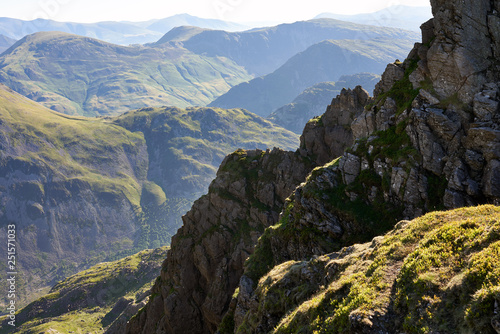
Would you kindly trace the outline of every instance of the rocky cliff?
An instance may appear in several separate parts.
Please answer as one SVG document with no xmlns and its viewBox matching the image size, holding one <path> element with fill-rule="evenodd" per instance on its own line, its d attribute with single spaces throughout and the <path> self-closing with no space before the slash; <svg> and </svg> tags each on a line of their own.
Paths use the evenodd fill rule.
<svg viewBox="0 0 500 334">
<path fill-rule="evenodd" d="M 286 198 L 291 192 L 305 177 L 310 170 L 312 163 L 307 159 L 295 153 L 275 149 L 271 151 L 238 151 L 226 157 L 209 189 L 209 193 L 196 201 L 191 210 L 183 217 L 184 225 L 172 240 L 171 249 L 163 266 L 161 277 L 152 290 L 154 296 L 145 309 L 130 322 L 127 328 L 127 333 L 150 333 L 157 332 L 192 333 L 215 332 L 226 310 L 243 271 L 244 263 L 264 229 L 275 224 Z"/>
<path fill-rule="evenodd" d="M 494 252 L 496 241 L 486 235 L 496 227 L 498 209 L 486 207 L 428 216 L 422 220 L 402 223 L 390 235 L 398 234 L 403 226 L 413 226 L 403 232 L 409 237 L 376 239 L 371 244 L 359 245 L 391 229 L 400 219 L 412 219 L 430 211 L 500 202 L 500 152 L 498 38 L 499 3 L 495 1 L 435 1 L 433 5 L 434 19 L 422 25 L 423 41 L 416 44 L 404 62 L 396 61 L 388 66 L 371 99 L 364 89 L 344 90 L 321 117 L 312 120 L 305 128 L 297 154 L 320 166 L 303 179 L 293 178 L 279 202 L 284 202 L 279 220 L 272 219 L 253 250 L 249 245 L 242 259 L 251 253 L 236 289 L 231 291 L 231 284 L 220 285 L 220 278 L 228 276 L 226 269 L 207 271 L 217 262 L 220 268 L 228 268 L 226 259 L 231 253 L 232 236 L 210 239 L 213 231 L 205 222 L 214 220 L 217 214 L 209 218 L 197 212 L 241 212 L 232 198 L 221 198 L 216 187 L 221 181 L 228 161 L 237 161 L 234 155 L 227 158 L 211 188 L 208 196 L 199 200 L 185 218 L 185 225 L 174 239 L 177 245 L 186 243 L 184 248 L 172 248 L 164 264 L 162 279 L 154 288 L 159 295 L 127 327 L 128 333 L 157 333 L 206 332 L 237 333 L 288 332 L 322 330 L 363 333 L 410 331 L 476 331 L 493 332 L 496 325 L 493 294 L 481 290 L 481 286 L 498 292 L 498 274 L 469 276 L 469 272 L 481 272 L 481 261 L 491 261 L 491 256 L 482 257 L 473 252 Z M 431 260 L 421 251 L 413 252 L 418 241 L 411 229 L 423 225 L 421 236 L 426 238 L 420 247 L 428 247 L 447 235 L 453 240 L 450 256 Z M 453 315 L 453 327 L 438 327 L 442 319 L 452 319 L 438 309 L 447 303 L 453 303 L 464 312 Z M 242 160 L 231 169 L 235 179 L 248 180 L 247 160 Z M 255 211 L 261 206 L 252 202 L 256 192 L 247 192 L 246 197 L 238 199 Z M 257 175 L 260 183 L 274 189 L 275 180 Z M 445 252 L 450 243 L 445 241 L 440 247 L 429 251 L 434 254 Z M 232 267 L 230 281 L 234 282 L 243 269 Z M 385 294 L 392 285 L 397 290 L 394 298 Z M 197 227 L 199 240 L 199 246 L 191 236 Z M 300 164 L 286 168 L 307 172 Z M 386 266 L 381 266 L 389 255 L 395 260 Z M 262 232 L 256 229 L 251 243 Z M 253 222 L 252 214 L 241 218 Z M 454 261 L 465 256 L 468 263 Z M 443 272 L 436 269 L 446 261 Z M 457 241 L 463 233 L 467 240 Z M 474 299 L 457 297 L 474 295 Z M 224 189 L 235 189 L 226 183 Z M 287 157 L 293 153 L 279 153 Z"/>
<path fill-rule="evenodd" d="M 423 43 L 418 43 L 405 61 L 390 64 L 376 88 L 374 97 L 350 125 L 354 143 L 341 157 L 313 171 L 305 183 L 298 187 L 288 201 L 276 227 L 265 232 L 248 262 L 228 315 L 231 326 L 221 332 L 255 333 L 279 331 L 320 328 L 340 332 L 372 333 L 382 331 L 397 332 L 417 328 L 437 328 L 433 319 L 423 317 L 418 321 L 419 308 L 434 287 L 422 286 L 424 292 L 413 300 L 412 290 L 405 288 L 398 298 L 410 300 L 402 309 L 395 310 L 393 304 L 384 305 L 384 310 L 364 304 L 365 291 L 351 281 L 356 280 L 355 270 L 339 275 L 345 268 L 342 261 L 319 266 L 333 269 L 331 273 L 336 291 L 327 293 L 330 307 L 316 299 L 307 300 L 327 283 L 318 281 L 317 286 L 305 284 L 323 275 L 314 269 L 298 268 L 292 264 L 280 265 L 288 260 L 299 261 L 326 254 L 354 243 L 366 241 L 388 229 L 401 219 L 410 219 L 436 209 L 449 209 L 486 203 L 500 204 L 498 159 L 500 152 L 498 93 L 500 76 L 495 58 L 497 35 L 497 2 L 433 2 L 434 19 L 423 25 Z M 473 306 L 488 308 L 485 312 L 477 312 L 475 316 L 485 331 L 492 332 L 490 321 L 494 316 L 491 299 L 482 299 L 481 304 Z M 457 316 L 454 326 L 441 330 L 453 332 L 474 328 L 478 323 L 465 325 L 469 316 L 467 312 Z M 396 266 L 385 270 L 394 271 L 396 283 L 406 280 L 405 271 Z M 284 297 L 269 295 L 274 283 L 287 288 L 278 290 Z M 498 277 L 491 280 L 481 277 L 479 284 L 491 284 L 498 289 Z M 263 258 L 273 258 L 265 268 L 253 269 Z M 457 290 L 466 290 L 463 282 L 451 280 L 448 275 L 448 284 L 458 284 Z M 443 282 L 431 275 L 429 284 L 440 286 Z M 304 318 L 302 309 L 311 307 L 316 310 Z M 478 53 L 477 43 L 491 45 Z M 406 312 L 410 312 L 404 322 L 395 321 Z M 460 300 L 458 308 L 468 309 L 466 301 Z M 496 220 L 495 216 L 484 219 L 492 226 Z M 445 303 L 453 299 L 450 295 L 441 295 Z M 279 271 L 279 277 L 294 277 L 291 283 L 288 279 L 275 278 Z M 344 298 L 345 303 L 333 302 L 337 298 Z M 439 315 L 434 308 L 428 316 Z M 453 270 L 460 271 L 463 266 L 457 265 Z M 263 276 L 273 268 L 273 275 Z M 290 312 L 294 312 L 292 316 L 283 317 Z M 314 259 L 308 265 L 314 266 Z"/>
</svg>

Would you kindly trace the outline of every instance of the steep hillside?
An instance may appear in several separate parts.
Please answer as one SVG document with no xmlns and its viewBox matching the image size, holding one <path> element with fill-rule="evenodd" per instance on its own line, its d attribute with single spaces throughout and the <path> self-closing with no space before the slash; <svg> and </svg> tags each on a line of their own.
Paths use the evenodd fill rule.
<svg viewBox="0 0 500 334">
<path fill-rule="evenodd" d="M 108 329 L 116 331 L 124 327 L 128 319 L 148 301 L 152 284 L 156 278 L 161 267 L 162 260 L 166 255 L 168 247 L 164 247 L 153 250 L 146 250 L 113 262 L 100 263 L 88 269 L 71 276 L 54 286 L 47 295 L 31 303 L 16 315 L 17 326 L 13 328 L 4 322 L 0 333 L 69 333 L 73 332 L 102 333 Z"/>
<path fill-rule="evenodd" d="M 499 275 L 498 260 L 498 208 L 487 204 L 500 205 L 500 137 L 499 133 L 500 73 L 497 60 L 500 47 L 499 19 L 500 5 L 498 1 L 454 1 L 432 0 L 434 19 L 422 25 L 423 41 L 417 43 L 404 62 L 395 62 L 388 65 L 372 99 L 361 87 L 341 92 L 324 114 L 310 121 L 305 128 L 297 155 L 319 166 L 301 181 L 294 177 L 285 190 L 303 182 L 288 195 L 277 224 L 260 231 L 252 228 L 253 240 L 260 236 L 244 266 L 243 276 L 224 276 L 242 271 L 228 267 L 228 240 L 244 240 L 242 234 L 223 235 L 230 219 L 206 219 L 211 212 L 230 213 L 233 197 L 219 198 L 217 184 L 234 190 L 241 202 L 248 203 L 256 193 L 243 186 L 254 174 L 248 172 L 248 157 L 256 156 L 254 152 L 238 151 L 225 161 L 235 161 L 232 188 L 222 182 L 227 165 L 223 164 L 207 196 L 195 202 L 164 264 L 162 276 L 153 289 L 159 293 L 127 326 L 127 333 L 151 333 L 153 328 L 166 333 L 234 333 L 293 332 L 374 333 L 387 332 L 432 333 L 494 333 L 499 331 L 498 306 Z M 421 216 L 430 211 L 459 208 L 466 206 L 476 207 L 446 212 L 436 212 L 410 222 L 396 222 Z M 300 170 L 303 162 L 292 162 L 291 170 Z M 239 218 L 244 222 L 253 221 L 249 213 Z M 238 287 L 231 292 L 231 282 L 238 281 Z M 262 187 L 266 187 L 265 177 L 261 177 Z M 179 259 L 192 258 L 186 264 Z M 384 237 L 372 238 L 392 231 Z M 259 161 L 249 166 L 259 167 Z M 275 186 L 271 177 L 269 187 Z"/>
<path fill-rule="evenodd" d="M 105 259 L 113 259 L 141 249 L 168 244 L 171 236 L 180 225 L 180 217 L 189 207 L 193 200 L 205 192 L 224 156 L 238 147 L 254 148 L 280 146 L 288 150 L 297 146 L 297 136 L 245 111 L 198 108 L 183 110 L 175 108 L 144 109 L 128 113 L 118 118 L 88 118 L 67 116 L 45 108 L 0 85 L 0 231 L 5 231 L 0 239 L 6 241 L 7 224 L 16 224 L 17 234 L 20 296 L 28 299 L 18 299 L 20 305 L 32 300 L 49 286 L 75 272 Z M 6 242 L 2 242 L 0 250 L 6 251 Z"/>
<path fill-rule="evenodd" d="M 197 54 L 211 56 L 221 56 L 231 59 L 239 65 L 244 67 L 251 75 L 260 76 L 268 74 L 279 68 L 289 59 L 296 54 L 305 50 L 311 46 L 320 42 L 331 39 L 338 40 L 362 40 L 381 39 L 404 40 L 410 43 L 419 39 L 417 33 L 391 28 L 384 28 L 352 23 L 329 19 L 318 19 L 307 21 L 303 21 L 241 32 L 235 32 L 231 33 L 223 31 L 201 29 L 194 33 L 190 27 L 179 27 L 169 32 L 156 43 L 159 48 L 173 43 L 179 45 Z M 191 32 L 186 35 L 185 30 Z"/>
<path fill-rule="evenodd" d="M 237 85 L 208 105 L 225 108 L 243 108 L 262 116 L 266 117 L 276 109 L 290 102 L 306 88 L 321 82 L 339 80 L 342 75 L 351 75 L 363 72 L 374 73 L 378 74 L 383 72 L 387 63 L 392 62 L 396 59 L 403 59 L 413 45 L 413 41 L 405 40 L 373 40 L 369 41 L 349 40 L 331 40 L 321 42 L 310 47 L 305 51 L 294 56 L 278 69 L 272 73 Z"/>
<path fill-rule="evenodd" d="M 325 107 L 331 102 L 333 98 L 340 94 L 343 88 L 354 88 L 359 85 L 365 88 L 369 92 L 373 90 L 380 79 L 379 75 L 367 73 L 361 73 L 356 75 L 342 76 L 337 82 L 326 82 L 320 83 L 308 88 L 296 97 L 292 102 L 277 109 L 269 115 L 268 119 L 274 123 L 296 133 L 301 133 L 306 123 L 311 119 L 324 113 Z"/>
<path fill-rule="evenodd" d="M 113 119 L 114 124 L 119 125 L 133 132 L 139 132 L 143 133 L 148 146 L 149 166 L 147 171 L 148 179 L 161 186 L 165 191 L 167 197 L 183 197 L 196 198 L 206 191 L 208 185 L 214 177 L 217 168 L 228 153 L 240 147 L 265 149 L 269 147 L 280 147 L 284 149 L 296 148 L 299 142 L 296 135 L 274 125 L 270 122 L 244 110 L 238 109 L 225 110 L 208 108 L 191 108 L 183 109 L 166 107 L 164 108 L 146 108 L 126 113 Z"/>
<path fill-rule="evenodd" d="M 184 49 L 173 47 L 166 48 L 124 47 L 85 37 L 56 32 L 44 32 L 27 36 L 18 42 L 0 57 L 0 82 L 51 109 L 68 114 L 89 116 L 118 114 L 133 109 L 149 106 L 175 105 L 181 107 L 192 105 L 205 105 L 235 85 L 251 78 L 241 67 L 228 59 L 195 55 Z"/>
<path fill-rule="evenodd" d="M 179 333 L 203 333 L 215 331 L 225 312 L 243 271 L 243 263 L 251 252 L 258 238 L 266 227 L 276 224 L 282 206 L 287 196 L 305 177 L 312 167 L 310 160 L 295 153 L 275 149 L 271 151 L 247 151 L 239 150 L 228 156 L 221 165 L 216 178 L 210 186 L 208 194 L 197 200 L 190 211 L 183 217 L 184 225 L 172 240 L 171 249 L 161 271 L 161 277 L 155 284 L 152 290 L 153 296 L 144 311 L 140 312 L 127 326 L 127 333 L 151 333 L 155 331 L 165 331 Z"/>
</svg>

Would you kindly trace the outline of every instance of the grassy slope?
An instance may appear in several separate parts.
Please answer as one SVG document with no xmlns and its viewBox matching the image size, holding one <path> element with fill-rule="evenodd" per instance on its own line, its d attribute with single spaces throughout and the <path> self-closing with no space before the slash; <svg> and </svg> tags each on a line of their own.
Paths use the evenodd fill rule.
<svg viewBox="0 0 500 334">
<path fill-rule="evenodd" d="M 422 333 L 436 332 L 445 333 L 495 333 L 489 322 L 495 317 L 494 306 L 500 290 L 500 264 L 498 260 L 500 245 L 500 208 L 489 205 L 442 212 L 433 212 L 412 221 L 401 221 L 392 231 L 381 237 L 375 238 L 371 243 L 354 245 L 343 250 L 307 261 L 290 261 L 277 266 L 259 280 L 258 293 L 263 312 L 270 312 L 284 316 L 272 333 L 358 333 L 367 328 L 378 329 L 387 332 Z M 240 327 L 239 332 L 246 333 L 252 322 L 251 317 Z"/>
<path fill-rule="evenodd" d="M 137 303 L 143 301 L 154 280 L 158 275 L 163 260 L 166 256 L 168 246 L 152 250 L 145 250 L 117 261 L 112 262 L 100 263 L 84 271 L 69 277 L 52 288 L 49 294 L 33 302 L 17 313 L 18 325 L 15 332 L 26 333 L 38 333 L 42 332 L 61 333 L 79 332 L 90 333 L 101 333 L 119 317 L 121 312 L 113 308 L 118 300 L 127 299 L 129 303 Z M 9 333 L 9 326 L 4 326 L 0 333 Z"/>
<path fill-rule="evenodd" d="M 24 95 L 52 109 L 69 114 L 91 115 L 117 114 L 132 109 L 148 106 L 175 105 L 182 107 L 189 105 L 204 105 L 240 82 L 250 79 L 243 68 L 222 57 L 208 57 L 193 54 L 182 48 L 169 47 L 165 48 L 130 47 L 118 46 L 90 38 L 56 32 L 44 32 L 30 35 L 18 42 L 0 58 L 0 81 Z"/>
<path fill-rule="evenodd" d="M 137 153 L 141 146 L 145 144 L 143 135 L 139 133 L 133 133 L 102 119 L 97 119 L 67 116 L 45 108 L 36 103 L 14 93 L 4 86 L 0 88 L 0 131 L 3 141 L 0 145 L 4 157 L 8 156 L 42 165 L 48 166 L 54 175 L 54 181 L 76 178 L 88 182 L 94 191 L 103 191 L 123 193 L 134 206 L 139 206 L 141 187 L 138 180 L 144 179 L 146 175 L 144 171 L 145 165 L 139 165 L 134 168 L 126 161 L 127 152 Z"/>
</svg>

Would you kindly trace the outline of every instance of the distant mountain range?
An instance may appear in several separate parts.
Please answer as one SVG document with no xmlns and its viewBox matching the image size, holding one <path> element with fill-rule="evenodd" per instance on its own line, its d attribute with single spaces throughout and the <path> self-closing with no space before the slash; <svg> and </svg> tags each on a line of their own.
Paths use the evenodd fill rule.
<svg viewBox="0 0 500 334">
<path fill-rule="evenodd" d="M 0 18 L 0 34 L 13 39 L 18 40 L 29 34 L 46 31 L 58 31 L 95 38 L 112 43 L 122 45 L 151 43 L 156 41 L 174 27 L 187 25 L 213 29 L 219 29 L 229 31 L 236 31 L 245 30 L 250 27 L 235 23 L 212 19 L 204 19 L 186 14 L 180 14 L 162 19 L 139 22 L 115 22 L 111 21 L 92 23 L 59 22 L 51 20 L 39 19 L 28 21 L 10 18 Z"/>
<path fill-rule="evenodd" d="M 277 72 L 266 77 L 264 85 L 241 97 L 237 94 L 232 98 L 233 92 L 212 105 L 239 105 L 266 117 L 275 109 L 290 102 L 306 88 L 320 82 L 338 80 L 341 75 L 364 72 L 381 73 L 386 63 L 404 55 L 419 38 L 416 33 L 391 28 L 378 28 L 328 19 L 320 19 L 237 33 L 191 27 L 184 27 L 173 29 L 157 42 L 146 46 L 121 46 L 86 37 L 59 32 L 40 32 L 24 37 L 0 56 L 0 82 L 51 109 L 65 113 L 89 116 L 118 114 L 129 110 L 143 107 L 168 105 L 182 107 L 207 105 L 238 84 L 251 80 L 255 74 Z M 324 38 L 334 39 L 334 42 L 322 42 Z M 312 48 L 315 42 L 324 44 Z M 262 95 L 258 89 L 266 89 Z M 251 83 L 251 87 L 261 79 Z"/>
<path fill-rule="evenodd" d="M 393 62 L 397 59 L 403 59 L 413 45 L 413 42 L 407 39 L 403 40 L 387 39 L 378 39 L 376 40 L 330 40 L 321 42 L 294 56 L 278 69 L 272 73 L 238 85 L 232 88 L 225 94 L 213 101 L 208 106 L 228 108 L 236 107 L 246 109 L 259 115 L 266 117 L 277 108 L 289 103 L 306 88 L 320 82 L 333 81 L 338 81 L 342 75 L 350 75 L 363 72 L 382 74 L 388 62 Z"/>
<path fill-rule="evenodd" d="M 419 26 L 428 20 L 432 17 L 431 6 L 421 7 L 399 5 L 395 5 L 376 12 L 352 15 L 345 15 L 330 13 L 322 13 L 314 18 L 328 18 L 382 27 L 391 27 L 411 30 L 420 32 Z"/>
<path fill-rule="evenodd" d="M 289 24 L 281 24 L 277 26 L 251 30 L 243 32 L 230 32 L 202 29 L 190 27 L 181 27 L 173 29 L 153 45 L 157 46 L 172 45 L 179 45 L 197 54 L 212 56 L 223 56 L 229 58 L 245 68 L 251 75 L 260 76 L 271 73 L 296 54 L 305 50 L 312 45 L 329 39 L 342 40 L 363 40 L 380 39 L 405 40 L 415 42 L 420 40 L 420 35 L 416 33 L 399 29 L 376 27 L 330 19 L 316 19 L 308 21 L 302 21 Z"/>
</svg>

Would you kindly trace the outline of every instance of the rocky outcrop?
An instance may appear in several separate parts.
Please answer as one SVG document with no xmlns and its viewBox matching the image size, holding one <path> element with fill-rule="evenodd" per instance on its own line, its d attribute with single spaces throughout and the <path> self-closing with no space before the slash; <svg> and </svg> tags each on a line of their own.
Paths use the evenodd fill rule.
<svg viewBox="0 0 500 334">
<path fill-rule="evenodd" d="M 360 73 L 353 75 L 343 75 L 337 82 L 326 82 L 320 83 L 308 88 L 294 99 L 292 102 L 277 109 L 269 116 L 267 117 L 270 121 L 298 134 L 302 134 L 305 125 L 311 119 L 323 114 L 325 111 L 325 106 L 331 103 L 332 97 L 340 94 L 342 89 L 347 88 L 353 89 L 357 86 L 361 86 L 369 92 L 373 92 L 375 86 L 380 80 L 380 75 L 368 73 Z"/>
<path fill-rule="evenodd" d="M 472 103 L 474 97 L 486 83 L 498 81 L 499 68 L 498 63 L 500 48 L 500 19 L 498 15 L 499 5 L 497 1 L 455 1 L 433 0 L 431 2 L 433 7 L 435 40 L 429 48 L 426 67 L 422 66 L 420 70 L 430 78 L 439 97 L 446 98 L 456 94 L 460 100 L 467 104 Z"/>
<path fill-rule="evenodd" d="M 298 154 L 275 149 L 271 151 L 238 151 L 226 157 L 209 189 L 209 193 L 196 201 L 191 210 L 183 217 L 184 225 L 172 240 L 171 249 L 163 266 L 161 278 L 153 288 L 154 297 L 142 312 L 135 317 L 127 327 L 127 333 L 194 333 L 215 332 L 228 307 L 233 292 L 239 282 L 245 260 L 252 252 L 254 245 L 264 229 L 275 224 L 278 220 L 279 213 L 286 198 L 298 184 L 304 180 L 312 164 Z"/>
<path fill-rule="evenodd" d="M 331 104 L 323 115 L 313 119 L 307 123 L 302 134 L 300 148 L 303 155 L 312 155 L 318 165 L 322 165 L 343 154 L 346 148 L 353 144 L 353 134 L 350 126 L 354 119 L 360 115 L 364 109 L 365 105 L 370 101 L 369 93 L 358 85 L 355 89 L 343 89 L 340 95 L 333 99 Z"/>
</svg>

